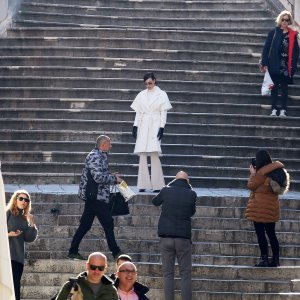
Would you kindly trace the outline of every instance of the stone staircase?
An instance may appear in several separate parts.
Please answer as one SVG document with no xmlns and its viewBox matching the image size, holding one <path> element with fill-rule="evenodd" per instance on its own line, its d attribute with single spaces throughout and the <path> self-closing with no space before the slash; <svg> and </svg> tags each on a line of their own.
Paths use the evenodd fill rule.
<svg viewBox="0 0 300 300">
<path fill-rule="evenodd" d="M 100 133 L 106 133 L 113 138 L 114 145 L 111 157 L 111 168 L 123 174 L 129 184 L 136 185 L 138 157 L 133 155 L 134 141 L 131 136 L 134 113 L 130 109 L 130 104 L 138 92 L 144 88 L 141 78 L 146 71 L 154 70 L 161 88 L 167 91 L 174 108 L 168 115 L 168 122 L 162 146 L 163 150 L 162 164 L 167 181 L 179 169 L 189 169 L 195 186 L 244 188 L 248 175 L 249 161 L 259 147 L 267 148 L 274 158 L 283 161 L 292 174 L 291 190 L 300 187 L 299 160 L 299 107 L 300 84 L 299 75 L 295 80 L 296 84 L 290 89 L 289 118 L 269 118 L 269 99 L 259 96 L 262 76 L 258 71 L 258 58 L 267 32 L 273 25 L 273 18 L 263 7 L 262 1 L 127 1 L 72 0 L 65 1 L 25 0 L 22 4 L 13 28 L 8 30 L 7 38 L 0 39 L 0 139 L 2 170 L 7 183 L 78 183 L 85 155 L 93 147 L 95 139 Z"/>
<path fill-rule="evenodd" d="M 298 280 L 300 275 L 299 262 L 300 249 L 299 226 L 299 199 L 294 199 L 286 196 L 281 200 L 282 208 L 281 221 L 277 224 L 278 235 L 281 245 L 281 268 L 256 268 L 250 267 L 257 261 L 259 253 L 255 235 L 252 224 L 243 218 L 243 213 L 247 200 L 244 196 L 224 196 L 199 196 L 197 204 L 197 211 L 193 221 L 193 299 L 284 299 L 289 298 L 298 299 L 300 295 L 300 288 Z M 27 259 L 23 280 L 22 299 L 49 299 L 68 278 L 84 269 L 84 262 L 65 260 L 67 252 L 73 235 L 78 225 L 83 206 L 83 202 L 77 199 L 76 195 L 68 194 L 64 195 L 33 193 L 34 213 L 39 225 L 39 238 L 35 243 L 27 245 Z M 160 257 L 158 248 L 157 229 L 159 210 L 151 204 L 152 194 L 136 196 L 130 203 L 130 215 L 116 218 L 115 223 L 116 227 L 115 231 L 119 246 L 131 255 L 138 266 L 139 280 L 149 285 L 151 289 L 149 293 L 150 299 L 162 300 L 162 285 Z M 107 254 L 109 261 L 109 267 L 108 274 L 114 271 L 114 263 L 106 244 L 102 227 L 95 221 L 92 229 L 81 243 L 80 250 L 83 255 L 88 255 L 91 251 L 100 250 Z M 60 214 L 54 215 L 50 213 L 52 208 L 58 209 Z M 179 278 L 176 282 L 176 288 L 179 289 Z M 177 290 L 177 299 L 181 299 Z"/>
<path fill-rule="evenodd" d="M 295 76 L 295 85 L 290 87 L 288 118 L 270 118 L 270 99 L 260 96 L 260 87 L 263 76 L 258 70 L 258 61 L 266 34 L 274 25 L 273 16 L 264 9 L 263 1 L 228 0 L 224 1 L 205 1 L 49 0 L 25 0 L 6 38 L 0 39 L 0 159 L 5 184 L 78 184 L 85 156 L 91 150 L 98 135 L 103 132 L 112 138 L 111 171 L 119 171 L 130 185 L 136 185 L 138 156 L 133 155 L 134 141 L 131 136 L 134 114 L 130 109 L 130 105 L 137 93 L 144 88 L 142 77 L 146 71 L 154 71 L 160 87 L 167 92 L 174 108 L 169 114 L 162 146 L 162 161 L 166 182 L 180 169 L 188 170 L 194 187 L 229 188 L 245 188 L 251 159 L 259 147 L 268 149 L 274 158 L 284 162 L 292 177 L 291 190 L 299 190 L 300 184 L 300 125 L 300 76 Z M 282 220 L 278 224 L 283 268 L 252 269 L 259 253 L 252 225 L 242 217 L 247 197 L 220 196 L 199 197 L 197 213 L 194 220 L 193 299 L 283 299 L 300 297 L 299 271 L 299 201 L 287 195 L 282 202 Z M 27 248 L 28 259 L 25 267 L 23 299 L 49 299 L 66 279 L 82 270 L 83 263 L 64 260 L 70 241 L 78 224 L 83 205 L 74 194 L 58 195 L 37 192 L 32 196 L 40 230 L 39 239 Z M 138 195 L 130 205 L 131 216 L 116 218 L 118 242 L 138 263 L 140 279 L 151 286 L 151 299 L 162 300 L 162 284 L 156 227 L 159 211 L 151 205 L 151 195 Z M 107 252 L 101 229 L 96 222 L 93 230 L 86 236 L 81 247 L 83 255 L 96 250 Z M 50 215 L 51 208 L 59 208 L 59 216 Z"/>
</svg>

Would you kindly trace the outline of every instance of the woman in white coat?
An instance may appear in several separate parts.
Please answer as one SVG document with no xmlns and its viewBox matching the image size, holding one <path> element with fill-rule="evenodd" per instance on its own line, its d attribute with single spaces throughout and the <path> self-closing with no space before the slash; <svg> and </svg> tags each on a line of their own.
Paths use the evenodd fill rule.
<svg viewBox="0 0 300 300">
<path fill-rule="evenodd" d="M 165 184 L 159 155 L 161 151 L 160 141 L 163 136 L 164 128 L 167 117 L 167 111 L 172 108 L 169 100 L 167 94 L 156 85 L 156 79 L 153 73 L 146 73 L 144 76 L 144 84 L 146 85 L 146 89 L 140 92 L 136 97 L 131 106 L 131 107 L 136 113 L 132 134 L 136 141 L 134 152 L 140 156 L 139 163 L 138 177 L 137 186 L 140 192 L 144 192 L 147 188 L 157 193 Z M 151 158 L 151 179 L 149 173 L 147 159 L 148 154 Z"/>
</svg>

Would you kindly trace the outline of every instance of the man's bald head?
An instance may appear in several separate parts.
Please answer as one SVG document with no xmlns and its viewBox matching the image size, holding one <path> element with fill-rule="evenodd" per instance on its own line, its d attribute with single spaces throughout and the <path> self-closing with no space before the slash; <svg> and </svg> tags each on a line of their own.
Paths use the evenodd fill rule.
<svg viewBox="0 0 300 300">
<path fill-rule="evenodd" d="M 176 174 L 175 179 L 184 179 L 188 181 L 189 179 L 188 174 L 187 173 L 183 171 L 180 171 Z"/>
</svg>

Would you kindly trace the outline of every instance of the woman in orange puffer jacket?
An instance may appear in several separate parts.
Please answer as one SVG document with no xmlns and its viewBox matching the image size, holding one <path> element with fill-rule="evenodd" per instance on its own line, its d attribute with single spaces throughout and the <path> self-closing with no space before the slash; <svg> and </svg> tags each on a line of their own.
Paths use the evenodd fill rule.
<svg viewBox="0 0 300 300">
<path fill-rule="evenodd" d="M 256 154 L 256 158 L 250 168 L 250 177 L 247 186 L 251 191 L 250 198 L 248 202 L 245 214 L 247 220 L 253 221 L 261 253 L 261 260 L 254 266 L 261 267 L 275 267 L 279 266 L 279 243 L 275 231 L 275 224 L 279 219 L 280 211 L 279 194 L 283 194 L 288 190 L 289 184 L 289 175 L 284 168 L 284 165 L 278 161 L 274 162 L 273 163 L 269 153 L 265 150 L 259 150 Z M 271 262 L 269 264 L 268 255 L 268 243 L 266 237 L 266 233 L 269 239 L 273 254 Z"/>
</svg>

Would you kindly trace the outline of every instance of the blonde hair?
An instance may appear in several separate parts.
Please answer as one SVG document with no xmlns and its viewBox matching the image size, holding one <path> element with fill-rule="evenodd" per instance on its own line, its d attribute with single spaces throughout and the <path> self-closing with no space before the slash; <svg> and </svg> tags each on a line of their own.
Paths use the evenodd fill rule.
<svg viewBox="0 0 300 300">
<path fill-rule="evenodd" d="M 289 25 L 292 25 L 294 21 L 293 22 L 293 18 L 291 12 L 290 12 L 286 10 L 284 11 L 282 11 L 277 17 L 275 23 L 276 21 L 277 27 L 280 27 L 282 23 L 282 19 L 284 16 L 288 16 L 290 20 Z"/>
<path fill-rule="evenodd" d="M 9 202 L 7 205 L 7 212 L 8 210 L 14 215 L 19 215 L 19 211 L 17 205 L 17 198 L 18 198 L 20 194 L 25 194 L 30 200 L 28 203 L 28 204 L 24 210 L 24 211 L 23 215 L 26 220 L 26 216 L 28 212 L 29 213 L 31 209 L 31 199 L 29 193 L 25 190 L 16 190 L 11 197 Z"/>
</svg>

